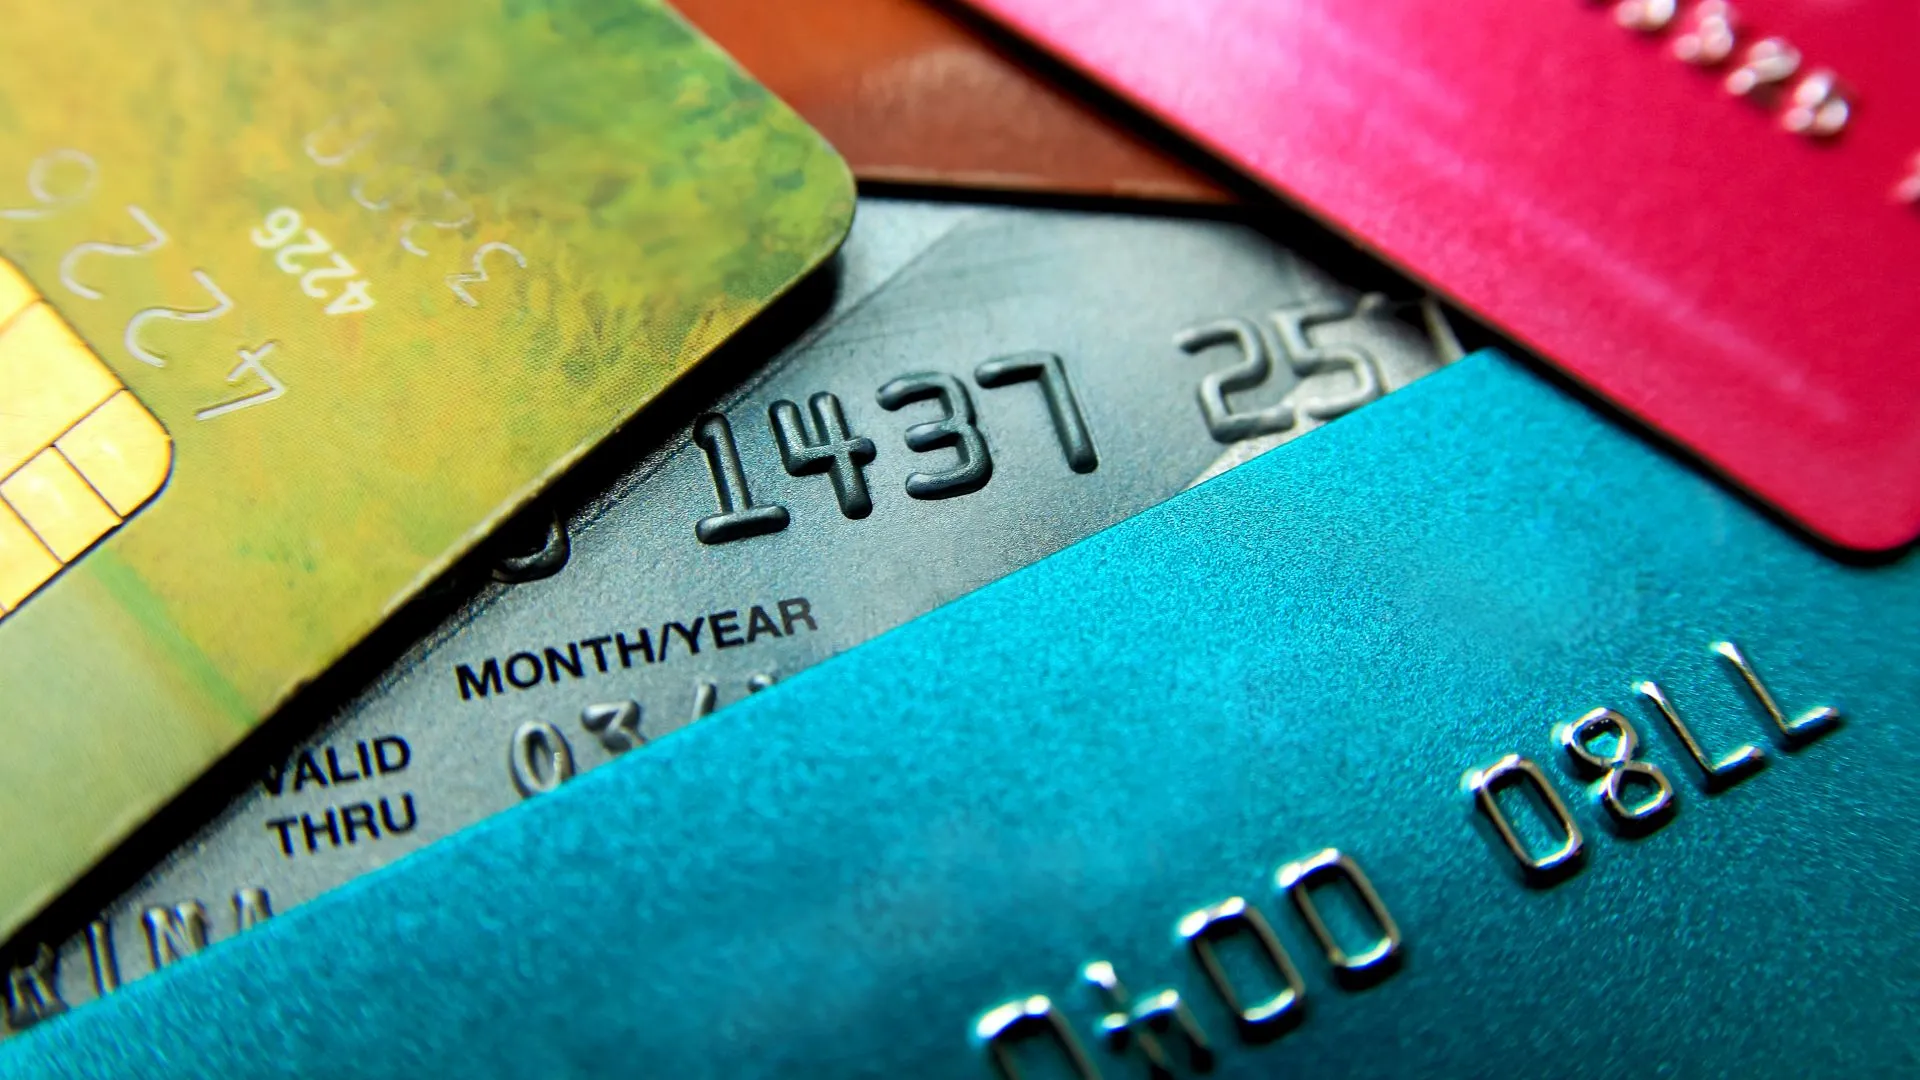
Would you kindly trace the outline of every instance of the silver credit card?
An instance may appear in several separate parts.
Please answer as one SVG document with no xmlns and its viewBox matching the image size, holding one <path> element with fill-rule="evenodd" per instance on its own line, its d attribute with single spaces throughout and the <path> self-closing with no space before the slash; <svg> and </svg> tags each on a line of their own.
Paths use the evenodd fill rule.
<svg viewBox="0 0 1920 1080">
<path fill-rule="evenodd" d="M 611 486 L 501 566 L 489 586 L 73 940 L 11 973 L 7 998 L 10 1028 L 96 996 L 532 796 L 1166 499 L 1201 479 L 1413 381 L 1456 355 L 1432 304 L 1353 290 L 1251 228 L 1208 220 L 867 200 L 838 262 L 838 294 L 814 326 Z M 610 819 L 607 828 L 645 829 L 647 822 Z"/>
</svg>

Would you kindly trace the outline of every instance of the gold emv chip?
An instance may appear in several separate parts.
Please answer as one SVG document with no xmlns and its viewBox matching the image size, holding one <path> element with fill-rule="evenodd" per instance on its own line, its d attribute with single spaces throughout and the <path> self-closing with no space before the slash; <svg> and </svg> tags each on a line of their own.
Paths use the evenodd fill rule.
<svg viewBox="0 0 1920 1080">
<path fill-rule="evenodd" d="M 164 428 L 8 261 L 0 257 L 0 619 L 156 495 L 171 466 L 171 440 Z"/>
</svg>

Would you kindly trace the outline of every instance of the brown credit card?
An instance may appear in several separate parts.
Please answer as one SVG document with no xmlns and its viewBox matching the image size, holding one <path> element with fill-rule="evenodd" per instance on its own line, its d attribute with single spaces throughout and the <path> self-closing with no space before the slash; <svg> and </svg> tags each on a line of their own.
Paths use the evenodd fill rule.
<svg viewBox="0 0 1920 1080">
<path fill-rule="evenodd" d="M 673 0 L 680 11 L 827 137 L 861 179 L 1199 202 L 1228 202 L 1228 191 L 1140 134 L 1049 80 L 952 15 L 925 0 Z"/>
</svg>

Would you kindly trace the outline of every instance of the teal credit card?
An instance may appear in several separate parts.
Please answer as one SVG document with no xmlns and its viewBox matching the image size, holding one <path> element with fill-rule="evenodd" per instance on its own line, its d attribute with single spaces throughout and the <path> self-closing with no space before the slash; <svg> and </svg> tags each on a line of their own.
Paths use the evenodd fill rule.
<svg viewBox="0 0 1920 1080">
<path fill-rule="evenodd" d="M 868 1076 L 965 1077 L 1842 1074 L 1912 1075 L 1920 1064 L 1920 852 L 1910 835 L 1920 801 L 1920 743 L 1912 735 L 1920 564 L 1839 560 L 1524 366 L 1484 353 L 670 737 L 0 1046 L 0 1073 L 23 1076 Z"/>
</svg>

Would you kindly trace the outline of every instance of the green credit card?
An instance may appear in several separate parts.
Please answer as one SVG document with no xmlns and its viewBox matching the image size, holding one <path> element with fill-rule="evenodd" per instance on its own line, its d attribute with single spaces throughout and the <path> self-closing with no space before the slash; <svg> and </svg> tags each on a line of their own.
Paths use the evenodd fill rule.
<svg viewBox="0 0 1920 1080">
<path fill-rule="evenodd" d="M 832 251 L 851 220 L 853 187 L 844 164 L 819 136 L 665 7 L 642 0 L 428 0 L 420 3 L 64 0 L 11 10 L 0 46 L 0 879 L 0 937 L 4 937 L 457 556 Z"/>
</svg>

